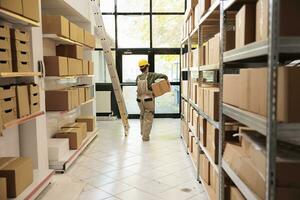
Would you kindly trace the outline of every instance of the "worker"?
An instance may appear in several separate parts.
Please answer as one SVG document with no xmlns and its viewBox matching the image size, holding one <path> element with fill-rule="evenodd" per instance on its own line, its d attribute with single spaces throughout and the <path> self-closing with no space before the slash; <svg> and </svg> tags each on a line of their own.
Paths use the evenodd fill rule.
<svg viewBox="0 0 300 200">
<path fill-rule="evenodd" d="M 137 99 L 138 105 L 140 109 L 140 119 L 141 133 L 143 141 L 149 141 L 150 139 L 150 134 L 152 126 L 154 115 L 155 107 L 154 94 L 153 96 L 151 85 L 158 79 L 164 79 L 168 80 L 168 77 L 166 75 L 158 73 L 149 72 L 149 69 L 150 65 L 147 60 L 143 59 L 139 61 L 138 65 L 142 74 L 138 75 L 136 80 L 137 86 Z"/>
</svg>

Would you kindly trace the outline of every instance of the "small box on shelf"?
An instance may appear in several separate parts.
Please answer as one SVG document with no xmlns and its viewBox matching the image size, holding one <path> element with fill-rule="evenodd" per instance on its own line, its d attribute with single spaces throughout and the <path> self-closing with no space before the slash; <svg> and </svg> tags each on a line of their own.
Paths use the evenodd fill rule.
<svg viewBox="0 0 300 200">
<path fill-rule="evenodd" d="M 37 112 L 40 111 L 40 102 L 39 87 L 38 85 L 33 83 L 33 84 L 28 85 L 29 98 L 30 108 L 30 113 L 32 114 Z"/>
<path fill-rule="evenodd" d="M 96 117 L 94 116 L 81 116 L 77 118 L 76 117 L 76 122 L 82 122 L 87 124 L 87 131 L 91 132 L 95 130 L 96 122 Z"/>
<path fill-rule="evenodd" d="M 81 104 L 85 102 L 86 101 L 85 98 L 85 88 L 81 87 L 78 87 L 79 95 L 79 104 Z"/>
<path fill-rule="evenodd" d="M 68 75 L 74 75 L 72 76 L 80 75 L 82 74 L 83 66 L 82 68 L 83 63 L 82 60 L 80 60 L 72 58 L 67 58 L 68 64 Z"/>
<path fill-rule="evenodd" d="M 10 11 L 17 14 L 22 15 L 23 13 L 23 5 L 22 0 L 1 0 L 0 3 L 0 8 L 2 8 L 6 10 Z"/>
<path fill-rule="evenodd" d="M 69 75 L 68 64 L 68 58 L 59 56 L 44 56 L 45 70 L 46 76 L 65 76 Z"/>
<path fill-rule="evenodd" d="M 46 102 L 46 110 L 49 111 L 67 111 L 72 109 L 72 94 L 70 90 L 51 90 L 45 92 Z M 58 105 L 57 102 L 60 102 Z"/>
<path fill-rule="evenodd" d="M 77 128 L 63 128 L 57 132 L 54 136 L 56 138 L 68 138 L 69 140 L 69 147 L 71 150 L 75 150 L 79 148 L 82 142 L 82 136 L 81 129 Z"/>
<path fill-rule="evenodd" d="M 69 151 L 69 139 L 65 138 L 51 138 L 49 139 L 48 140 L 48 155 L 49 161 L 59 161 L 63 160 Z"/>
<path fill-rule="evenodd" d="M 41 21 L 40 20 L 40 7 L 39 2 L 41 1 L 37 0 L 22 0 L 23 4 L 22 2 L 23 8 L 23 16 L 33 20 L 37 22 Z"/>
<path fill-rule="evenodd" d="M 84 44 L 92 48 L 95 48 L 96 46 L 96 41 L 94 36 L 89 32 L 88 31 L 84 31 Z"/>
<path fill-rule="evenodd" d="M 2 168 L 0 168 L 0 177 L 2 177 L 6 178 L 7 188 L 7 196 L 10 198 L 15 198 L 25 190 L 33 181 L 33 161 L 29 158 L 21 157 L 15 158 L 17 157 L 4 157 L 0 158 L 0 166 L 2 166 Z"/>
<path fill-rule="evenodd" d="M 0 199 L 3 200 L 7 200 L 7 189 L 6 178 L 0 178 Z"/>
<path fill-rule="evenodd" d="M 206 147 L 207 141 L 207 121 L 204 117 L 200 116 L 199 117 L 199 121 L 200 131 L 199 129 L 200 135 L 200 141 L 203 146 Z"/>
<path fill-rule="evenodd" d="M 29 42 L 30 40 L 30 33 L 27 31 L 16 29 L 10 29 L 10 38 L 14 40 L 24 41 L 25 42 Z"/>
<path fill-rule="evenodd" d="M 246 199 L 241 193 L 238 188 L 234 186 L 230 186 L 229 192 L 230 198 L 230 200 L 246 200 Z"/>
<path fill-rule="evenodd" d="M 94 63 L 90 61 L 88 61 L 88 74 L 90 75 L 94 75 Z"/>
<path fill-rule="evenodd" d="M 209 161 L 206 156 L 205 154 L 200 154 L 199 171 L 200 174 L 199 174 L 203 181 L 208 185 L 210 185 L 210 165 Z"/>
<path fill-rule="evenodd" d="M 82 68 L 83 66 L 82 70 L 82 74 L 84 75 L 88 75 L 89 73 L 89 61 L 85 60 L 81 61 L 83 62 Z"/>
<path fill-rule="evenodd" d="M 69 38 L 70 36 L 69 22 L 65 17 L 58 15 L 43 15 L 42 19 L 43 29 L 43 34 L 55 34 L 62 37 Z"/>
<path fill-rule="evenodd" d="M 24 116 L 30 115 L 30 109 L 29 98 L 27 85 L 17 85 L 16 88 L 17 104 L 17 108 L 18 118 L 19 118 L 26 117 Z"/>
<path fill-rule="evenodd" d="M 62 128 L 77 128 L 81 129 L 82 140 L 84 140 L 86 138 L 87 134 L 87 124 L 83 122 L 74 122 L 76 123 L 71 123 L 63 125 Z"/>
<path fill-rule="evenodd" d="M 67 57 L 77 59 L 83 59 L 83 47 L 78 45 L 59 45 L 57 46 L 56 47 L 56 55 L 59 56 Z"/>
<path fill-rule="evenodd" d="M 218 129 L 217 129 L 212 125 L 209 123 L 207 123 L 207 149 L 212 159 L 215 163 L 218 163 Z"/>
</svg>

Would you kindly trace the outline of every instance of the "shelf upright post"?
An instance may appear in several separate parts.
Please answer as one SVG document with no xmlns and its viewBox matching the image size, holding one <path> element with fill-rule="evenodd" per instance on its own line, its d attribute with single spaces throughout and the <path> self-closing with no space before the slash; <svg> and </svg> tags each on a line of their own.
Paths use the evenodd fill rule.
<svg viewBox="0 0 300 200">
<path fill-rule="evenodd" d="M 278 58 L 279 18 L 279 10 L 280 6 L 279 4 L 280 0 L 269 0 L 269 33 L 268 64 L 268 81 L 267 106 L 268 110 L 267 127 L 267 152 L 266 187 L 266 199 L 271 200 L 275 200 L 276 182 L 276 164 L 277 142 L 277 85 L 278 63 L 279 59 Z"/>
<path fill-rule="evenodd" d="M 225 185 L 224 176 L 224 172 L 222 168 L 222 161 L 224 145 L 224 141 L 225 135 L 224 130 L 225 122 L 223 112 L 223 73 L 224 75 L 223 68 L 223 58 L 225 33 L 224 28 L 225 30 L 224 7 L 224 0 L 220 0 L 220 54 L 219 61 L 220 65 L 219 78 L 219 126 L 219 136 L 218 147 L 219 145 L 218 154 L 218 160 L 219 166 L 218 164 L 219 178 L 219 184 L 218 199 L 220 200 L 224 200 L 225 198 L 225 192 L 224 183 Z"/>
<path fill-rule="evenodd" d="M 188 105 L 187 116 L 187 127 L 189 127 L 189 123 L 191 119 L 190 120 L 190 116 L 191 108 L 190 110 L 191 105 L 189 99 L 190 101 L 191 83 L 191 65 L 190 67 L 191 61 L 191 48 L 192 44 L 191 43 L 191 38 L 189 33 L 188 35 L 188 50 L 187 50 L 189 54 L 188 57 L 188 71 L 187 69 L 188 77 L 188 83 L 187 98 L 187 102 L 189 106 Z M 189 153 L 188 151 L 188 147 L 189 147 L 187 143 L 187 153 Z M 189 128 L 187 128 L 188 133 L 189 132 Z"/>
</svg>

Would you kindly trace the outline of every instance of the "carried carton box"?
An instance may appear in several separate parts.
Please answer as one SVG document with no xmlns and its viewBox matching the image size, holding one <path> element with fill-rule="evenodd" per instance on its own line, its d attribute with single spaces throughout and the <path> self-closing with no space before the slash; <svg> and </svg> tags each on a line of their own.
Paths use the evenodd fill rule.
<svg viewBox="0 0 300 200">
<path fill-rule="evenodd" d="M 31 84 L 29 85 L 28 86 L 29 97 L 30 109 L 30 113 L 32 114 L 37 112 L 40 111 L 40 103 L 39 86 L 36 84 Z"/>
<path fill-rule="evenodd" d="M 95 48 L 96 46 L 96 42 L 95 38 L 90 32 L 86 31 L 84 31 L 84 44 L 90 47 Z"/>
<path fill-rule="evenodd" d="M 237 187 L 231 186 L 230 187 L 230 193 L 229 191 L 230 195 L 230 200 L 246 200 L 246 199 L 241 193 Z"/>
<path fill-rule="evenodd" d="M 206 154 L 200 154 L 200 161 L 199 165 L 200 165 L 199 167 L 200 175 L 202 179 L 206 184 L 210 185 L 210 163 L 206 156 L 204 155 Z"/>
<path fill-rule="evenodd" d="M 37 22 L 41 21 L 40 20 L 40 7 L 39 2 L 41 1 L 37 0 L 22 0 L 23 4 L 23 16 L 24 16 Z"/>
<path fill-rule="evenodd" d="M 0 3 L 0 8 L 2 8 L 9 11 L 14 12 L 14 13 L 22 15 L 23 13 L 23 7 L 22 0 L 1 0 Z"/>
<path fill-rule="evenodd" d="M 21 118 L 30 114 L 30 109 L 29 98 L 27 85 L 17 85 L 16 87 L 17 105 L 17 109 L 18 117 Z"/>
<path fill-rule="evenodd" d="M 6 178 L 0 178 L 0 200 L 7 200 L 7 189 Z"/>
<path fill-rule="evenodd" d="M 250 43 L 255 41 L 255 4 L 244 4 L 241 9 L 240 9 L 236 15 L 236 31 L 235 36 L 236 34 L 236 40 L 235 45 L 236 43 L 236 48 L 239 48 L 244 46 Z"/>
<path fill-rule="evenodd" d="M 212 159 L 215 163 L 218 163 L 218 129 L 217 129 L 209 123 L 207 123 L 207 149 Z"/>
<path fill-rule="evenodd" d="M 68 63 L 68 59 L 66 57 L 54 56 L 44 56 L 45 70 L 46 76 L 65 76 L 69 75 Z"/>
<path fill-rule="evenodd" d="M 240 96 L 239 91 L 240 93 L 240 75 L 238 74 L 224 74 L 223 79 L 223 102 L 228 104 L 231 105 L 238 107 L 240 102 L 238 96 Z"/>
<path fill-rule="evenodd" d="M 10 29 L 10 38 L 14 40 L 24 41 L 25 42 L 29 42 L 30 40 L 30 33 L 27 31 L 16 29 Z"/>
<path fill-rule="evenodd" d="M 82 117 L 78 117 L 76 120 L 76 122 L 83 122 L 87 124 L 87 131 L 91 132 L 95 130 L 95 128 L 96 118 L 93 116 L 80 116 Z"/>
<path fill-rule="evenodd" d="M 43 34 L 56 34 L 63 37 L 68 38 L 70 37 L 69 22 L 65 17 L 57 15 L 43 15 L 42 20 L 43 30 Z"/>
<path fill-rule="evenodd" d="M 72 58 L 79 59 L 83 59 L 83 47 L 78 45 L 60 45 L 56 46 L 56 55 L 59 56 L 67 57 Z"/>
<path fill-rule="evenodd" d="M 67 111 L 72 109 L 72 92 L 69 90 L 50 90 L 52 91 L 47 91 L 45 92 L 46 102 L 46 110 L 49 111 Z M 60 103 L 57 103 L 58 102 Z"/>
<path fill-rule="evenodd" d="M 82 136 L 81 129 L 79 128 L 63 128 L 57 132 L 54 136 L 56 138 L 68 138 L 69 140 L 69 144 L 70 150 L 75 150 L 79 148 L 82 142 Z"/>
<path fill-rule="evenodd" d="M 89 73 L 89 61 L 85 60 L 83 60 L 82 63 L 83 63 L 82 68 L 82 74 L 84 75 L 88 75 Z"/>
<path fill-rule="evenodd" d="M 77 128 L 81 129 L 82 140 L 84 140 L 86 138 L 87 134 L 87 123 L 81 122 L 74 122 L 76 123 L 72 123 L 64 125 L 63 126 L 62 128 Z"/>
<path fill-rule="evenodd" d="M 94 63 L 90 61 L 88 61 L 88 74 L 90 75 L 94 75 Z"/>
<path fill-rule="evenodd" d="M 17 158 L 11 157 L 2 157 L 4 158 L 0 158 L 0 177 L 2 177 L 6 178 L 7 184 L 7 196 L 10 198 L 14 198 L 16 197 L 24 191 L 33 181 L 33 163 L 31 159 L 22 157 Z"/>
<path fill-rule="evenodd" d="M 167 93 L 171 91 L 171 87 L 169 81 L 164 79 L 157 82 L 156 82 L 151 85 L 152 91 L 155 97 L 158 97 L 164 95 L 166 93 Z"/>
<path fill-rule="evenodd" d="M 299 7 L 300 9 L 300 2 L 297 0 L 281 0 L 280 3 L 280 12 L 279 20 L 280 26 L 279 35 L 282 36 L 293 36 L 295 37 L 300 36 L 300 27 L 299 23 L 294 23 L 294 20 L 300 18 Z M 260 41 L 269 39 L 268 38 L 269 31 L 268 16 L 268 8 L 269 10 L 268 0 L 258 0 L 256 4 L 256 41 Z"/>
</svg>

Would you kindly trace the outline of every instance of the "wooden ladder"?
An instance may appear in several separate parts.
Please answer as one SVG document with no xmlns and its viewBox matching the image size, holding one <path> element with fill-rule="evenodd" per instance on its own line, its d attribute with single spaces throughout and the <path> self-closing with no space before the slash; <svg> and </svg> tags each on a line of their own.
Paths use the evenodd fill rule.
<svg viewBox="0 0 300 200">
<path fill-rule="evenodd" d="M 110 75 L 114 92 L 117 102 L 120 114 L 124 128 L 125 132 L 125 136 L 127 136 L 129 131 L 128 115 L 121 87 L 119 78 L 117 72 L 116 67 L 112 53 L 110 45 L 110 41 L 109 37 L 108 37 L 104 26 L 102 14 L 100 10 L 100 7 L 95 0 L 90 0 L 92 9 L 94 15 L 96 27 L 95 28 L 95 32 L 96 36 L 100 38 L 102 47 L 103 49 L 104 55 Z"/>
</svg>

